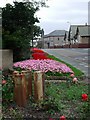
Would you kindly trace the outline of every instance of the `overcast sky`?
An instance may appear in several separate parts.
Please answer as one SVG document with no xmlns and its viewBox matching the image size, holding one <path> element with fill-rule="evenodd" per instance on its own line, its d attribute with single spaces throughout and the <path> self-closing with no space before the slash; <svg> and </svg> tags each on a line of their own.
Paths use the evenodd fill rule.
<svg viewBox="0 0 90 120">
<path fill-rule="evenodd" d="M 40 23 L 38 24 L 36 25 L 38 25 L 42 28 L 44 29 L 45 34 L 47 34 L 55 30 L 64 30 L 62 29 L 68 30 L 71 23 L 72 24 L 83 24 L 88 23 L 88 3 L 90 0 L 48 0 L 47 5 L 49 5 L 49 8 L 42 8 L 36 13 L 37 17 L 41 18 L 40 19 Z M 0 0 L 0 7 L 5 6 L 5 4 L 9 2 L 10 3 L 12 3 L 13 0 Z"/>
</svg>

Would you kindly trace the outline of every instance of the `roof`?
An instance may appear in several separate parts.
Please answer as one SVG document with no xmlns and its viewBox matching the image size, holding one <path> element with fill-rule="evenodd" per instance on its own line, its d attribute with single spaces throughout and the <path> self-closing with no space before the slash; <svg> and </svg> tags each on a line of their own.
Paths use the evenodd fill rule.
<svg viewBox="0 0 90 120">
<path fill-rule="evenodd" d="M 90 29 L 90 25 L 71 25 L 70 28 L 72 32 L 71 31 L 72 36 L 72 38 L 75 34 L 78 26 L 80 36 L 90 36 L 90 31 L 89 33 Z"/>
<path fill-rule="evenodd" d="M 64 33 L 68 31 L 62 30 L 54 30 L 54 31 L 46 35 L 44 35 L 44 39 L 46 37 L 55 37 L 64 36 L 66 34 Z"/>
</svg>

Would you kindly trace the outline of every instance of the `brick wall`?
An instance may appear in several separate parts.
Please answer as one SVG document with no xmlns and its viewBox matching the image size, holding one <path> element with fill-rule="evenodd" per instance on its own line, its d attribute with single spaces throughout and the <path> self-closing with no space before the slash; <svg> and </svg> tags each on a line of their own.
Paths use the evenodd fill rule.
<svg viewBox="0 0 90 120">
<path fill-rule="evenodd" d="M 80 44 L 79 43 L 78 48 L 90 48 L 90 44 Z"/>
<path fill-rule="evenodd" d="M 70 45 L 64 45 L 63 48 L 90 48 L 90 44 L 88 44 L 82 43 L 84 44 L 81 43 L 79 44 L 73 44 L 69 46 Z"/>
</svg>

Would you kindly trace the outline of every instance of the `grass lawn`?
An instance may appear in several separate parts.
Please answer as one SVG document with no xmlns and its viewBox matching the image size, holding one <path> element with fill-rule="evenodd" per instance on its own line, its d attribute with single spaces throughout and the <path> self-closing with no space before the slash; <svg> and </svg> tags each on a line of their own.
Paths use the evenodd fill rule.
<svg viewBox="0 0 90 120">
<path fill-rule="evenodd" d="M 81 97 L 83 93 L 87 94 L 89 98 L 90 98 L 90 96 L 88 92 L 88 89 L 89 85 L 84 83 L 79 83 L 75 84 L 71 82 L 71 83 L 66 82 L 64 83 L 56 83 L 50 82 L 52 83 L 46 82 L 45 83 L 45 95 L 44 100 L 38 103 L 37 104 L 34 100 L 34 96 L 30 97 L 27 104 L 24 108 L 20 107 L 18 107 L 14 101 L 10 102 L 7 104 L 3 106 L 3 119 L 8 118 L 21 120 L 25 118 L 29 118 L 32 119 L 36 118 L 40 120 L 47 120 L 45 119 L 49 120 L 49 118 L 54 118 L 55 120 L 59 120 L 60 116 L 64 115 L 66 118 L 66 120 L 77 120 L 75 119 L 82 120 L 89 120 L 88 118 L 90 114 L 90 99 L 88 101 L 82 101 L 82 97 Z"/>
<path fill-rule="evenodd" d="M 69 119 L 72 118 L 70 119 L 75 119 L 77 118 L 81 120 L 81 119 L 85 119 L 86 120 L 88 115 L 89 115 L 90 111 L 89 107 L 89 103 L 90 101 L 82 101 L 81 96 L 84 93 L 88 94 L 88 85 L 84 84 L 85 83 L 76 84 L 72 84 L 68 86 L 68 84 L 66 83 L 47 83 L 46 86 L 46 91 L 45 91 L 48 98 L 48 102 L 47 102 L 50 106 L 48 112 L 50 113 L 51 111 L 52 117 L 54 117 L 59 118 L 60 115 L 64 115 L 65 116 Z M 90 95 L 89 96 L 90 98 Z M 57 117 L 56 116 L 57 114 Z"/>
</svg>

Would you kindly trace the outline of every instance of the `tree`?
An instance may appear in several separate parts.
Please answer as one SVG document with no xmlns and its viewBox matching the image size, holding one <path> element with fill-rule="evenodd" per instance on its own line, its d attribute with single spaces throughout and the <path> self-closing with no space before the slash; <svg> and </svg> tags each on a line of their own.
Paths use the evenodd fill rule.
<svg viewBox="0 0 90 120">
<path fill-rule="evenodd" d="M 14 61 L 16 61 L 29 58 L 29 54 L 26 53 L 29 53 L 29 43 L 31 39 L 32 41 L 34 37 L 39 36 L 41 32 L 40 27 L 35 25 L 36 22 L 39 22 L 39 19 L 38 18 L 34 16 L 37 11 L 39 10 L 39 6 L 34 4 L 33 2 L 14 2 L 14 5 L 8 4 L 7 3 L 5 8 L 4 6 L 2 9 L 2 26 L 3 30 L 2 33 L 2 37 L 3 41 L 2 42 L 3 48 L 8 48 L 13 50 L 14 56 Z"/>
<path fill-rule="evenodd" d="M 46 2 L 49 0 L 23 0 L 21 1 L 28 2 L 33 2 L 34 4 L 35 5 L 39 7 L 50 7 L 46 5 Z"/>
</svg>

